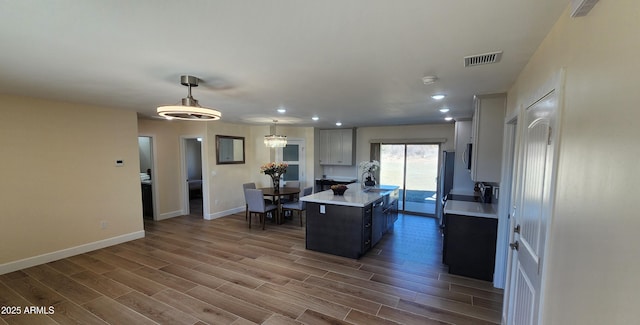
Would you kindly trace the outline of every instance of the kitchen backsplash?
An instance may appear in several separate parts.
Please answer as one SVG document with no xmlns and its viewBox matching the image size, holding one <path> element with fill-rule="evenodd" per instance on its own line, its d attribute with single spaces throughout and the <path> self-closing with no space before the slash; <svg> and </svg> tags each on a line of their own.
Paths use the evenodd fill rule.
<svg viewBox="0 0 640 325">
<path fill-rule="evenodd" d="M 328 177 L 338 177 L 353 178 L 357 178 L 357 166 L 330 166 L 322 166 L 322 171 L 321 175 L 325 175 Z"/>
</svg>

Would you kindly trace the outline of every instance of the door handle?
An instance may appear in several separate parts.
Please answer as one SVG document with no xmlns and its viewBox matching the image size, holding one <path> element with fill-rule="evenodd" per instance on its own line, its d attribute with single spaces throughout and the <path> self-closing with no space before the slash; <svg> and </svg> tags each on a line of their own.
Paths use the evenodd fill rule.
<svg viewBox="0 0 640 325">
<path fill-rule="evenodd" d="M 515 226 L 514 229 L 514 233 L 516 233 L 520 234 L 521 229 L 520 224 L 519 224 Z"/>
<path fill-rule="evenodd" d="M 509 245 L 512 250 L 514 250 L 518 251 L 519 247 L 519 245 L 518 241 L 513 242 L 515 243 L 510 243 Z"/>
</svg>

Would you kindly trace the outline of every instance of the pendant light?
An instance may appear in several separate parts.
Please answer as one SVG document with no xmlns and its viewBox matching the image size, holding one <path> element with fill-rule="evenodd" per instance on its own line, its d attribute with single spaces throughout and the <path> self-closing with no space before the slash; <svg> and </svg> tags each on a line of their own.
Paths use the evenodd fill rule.
<svg viewBox="0 0 640 325">
<path fill-rule="evenodd" d="M 281 135 L 277 135 L 276 128 L 276 126 L 277 120 L 273 120 L 274 122 L 273 134 L 264 136 L 264 143 L 267 147 L 274 148 L 278 148 L 285 147 L 287 143 L 287 139 L 286 136 Z"/>
<path fill-rule="evenodd" d="M 176 119 L 194 121 L 204 121 L 219 120 L 221 117 L 221 113 L 217 110 L 200 106 L 197 100 L 192 97 L 191 90 L 192 87 L 197 87 L 199 82 L 202 81 L 199 78 L 187 75 L 183 75 L 181 78 L 181 84 L 188 87 L 188 95 L 186 98 L 182 98 L 181 105 L 177 105 L 161 106 L 157 108 L 157 113 L 162 116 L 168 119 Z"/>
</svg>

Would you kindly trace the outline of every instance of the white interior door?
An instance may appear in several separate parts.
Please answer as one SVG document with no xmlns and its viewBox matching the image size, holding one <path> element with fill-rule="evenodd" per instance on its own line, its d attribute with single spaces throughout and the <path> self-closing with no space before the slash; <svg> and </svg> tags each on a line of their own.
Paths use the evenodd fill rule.
<svg viewBox="0 0 640 325">
<path fill-rule="evenodd" d="M 544 258 L 546 233 L 552 205 L 551 200 L 553 188 L 552 176 L 554 165 L 553 157 L 555 145 L 552 135 L 558 104 L 556 91 L 552 91 L 526 110 L 524 117 L 520 156 L 519 162 L 520 166 L 516 182 L 516 197 L 513 215 L 514 220 L 513 241 L 511 246 L 514 250 L 511 266 L 511 280 L 509 296 L 511 300 L 509 306 L 508 324 L 538 324 L 538 318 L 540 305 L 542 265 Z"/>
<path fill-rule="evenodd" d="M 283 162 L 288 164 L 287 172 L 284 174 L 283 179 L 285 182 L 290 181 L 300 181 L 301 187 L 304 187 L 305 171 L 305 151 L 304 140 L 291 139 L 287 141 L 287 145 L 283 148 L 279 148 L 276 152 L 276 161 Z"/>
</svg>

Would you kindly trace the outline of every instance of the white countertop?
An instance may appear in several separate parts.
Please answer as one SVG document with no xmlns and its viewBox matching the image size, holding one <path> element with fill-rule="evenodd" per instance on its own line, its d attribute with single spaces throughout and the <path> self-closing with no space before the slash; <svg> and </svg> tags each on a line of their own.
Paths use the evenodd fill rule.
<svg viewBox="0 0 640 325">
<path fill-rule="evenodd" d="M 327 190 L 299 198 L 302 202 L 310 202 L 324 204 L 341 205 L 345 206 L 364 207 L 391 192 L 399 188 L 398 186 L 379 185 L 375 187 L 373 191 L 366 191 L 362 189 L 360 183 L 348 184 L 348 188 L 343 195 L 334 195 L 332 190 Z"/>
<path fill-rule="evenodd" d="M 498 217 L 497 212 L 491 204 L 485 204 L 477 202 L 473 202 L 452 200 L 447 200 L 444 209 L 444 214 L 453 214 L 470 216 L 479 217 L 492 218 L 497 219 Z"/>
</svg>

